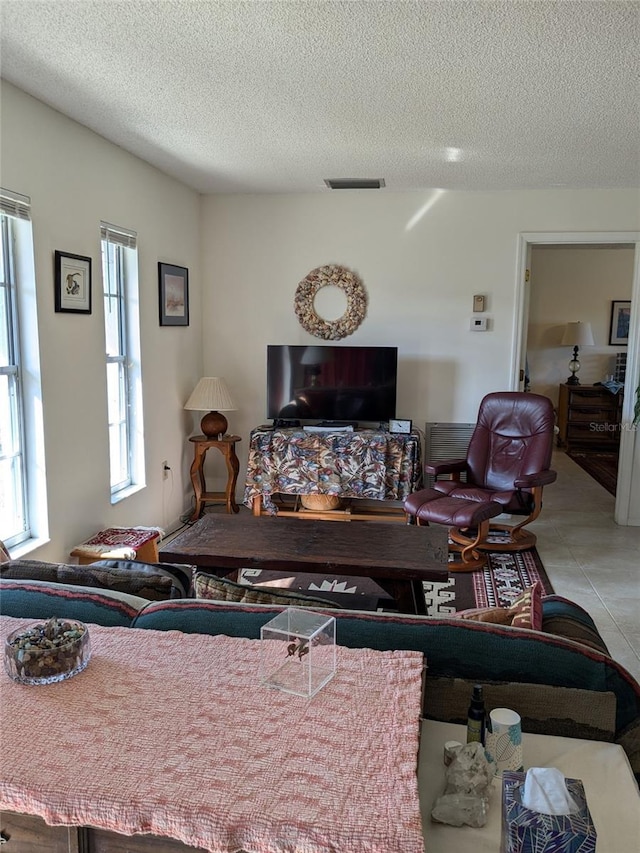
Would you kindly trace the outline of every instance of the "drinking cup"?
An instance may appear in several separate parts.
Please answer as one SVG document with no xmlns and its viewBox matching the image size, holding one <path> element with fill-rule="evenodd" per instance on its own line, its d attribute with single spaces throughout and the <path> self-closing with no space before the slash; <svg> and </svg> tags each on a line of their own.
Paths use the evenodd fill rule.
<svg viewBox="0 0 640 853">
<path fill-rule="evenodd" d="M 495 708 L 488 715 L 485 743 L 485 750 L 488 758 L 493 765 L 495 774 L 500 776 L 504 770 L 519 771 L 523 769 L 521 718 L 515 711 L 505 708 Z"/>
</svg>

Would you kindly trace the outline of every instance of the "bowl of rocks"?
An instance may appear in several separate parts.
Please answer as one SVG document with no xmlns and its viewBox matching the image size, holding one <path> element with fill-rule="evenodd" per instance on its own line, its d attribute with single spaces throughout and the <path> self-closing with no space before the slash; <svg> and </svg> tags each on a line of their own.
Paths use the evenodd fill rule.
<svg viewBox="0 0 640 853">
<path fill-rule="evenodd" d="M 88 664 L 91 653 L 89 633 L 86 625 L 79 621 L 58 619 L 54 617 L 43 623 L 37 623 L 25 628 L 20 628 L 8 635 L 5 642 L 4 659 L 6 672 L 14 681 L 25 684 L 47 684 L 65 680 L 82 671 Z"/>
</svg>

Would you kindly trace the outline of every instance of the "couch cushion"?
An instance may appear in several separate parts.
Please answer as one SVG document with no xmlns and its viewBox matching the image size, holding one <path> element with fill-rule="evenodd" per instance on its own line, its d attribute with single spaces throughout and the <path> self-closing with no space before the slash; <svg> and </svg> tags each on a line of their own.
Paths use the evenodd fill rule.
<svg viewBox="0 0 640 853">
<path fill-rule="evenodd" d="M 282 605 L 276 605 L 228 603 L 203 599 L 185 599 L 159 602 L 151 602 L 135 616 L 131 627 L 158 630 L 177 630 L 184 633 L 221 634 L 234 637 L 245 637 L 251 639 L 260 639 L 260 627 L 284 609 Z"/>
<path fill-rule="evenodd" d="M 579 642 L 605 654 L 609 654 L 607 647 L 590 615 L 580 606 L 560 596 L 551 595 L 544 598 L 543 607 L 542 630 L 549 633 Z"/>
<path fill-rule="evenodd" d="M 196 570 L 193 580 L 194 593 L 196 598 L 254 604 L 277 604 L 286 606 L 309 607 L 337 608 L 340 606 L 332 601 L 305 595 L 304 593 L 279 588 L 275 589 L 236 583 L 231 580 Z"/>
<path fill-rule="evenodd" d="M 510 607 L 501 607 L 472 609 L 456 612 L 455 617 L 476 621 L 507 625 L 519 628 L 527 628 L 537 630 L 542 630 L 543 615 L 542 608 L 542 584 L 537 580 L 531 587 L 527 587 L 519 597 L 515 599 Z"/>
<path fill-rule="evenodd" d="M 167 573 L 159 573 L 154 565 L 137 563 L 135 571 L 120 568 L 96 567 L 95 564 L 77 565 L 30 560 L 14 560 L 0 564 L 0 578 L 39 580 L 108 589 L 139 596 L 151 600 L 163 600 L 171 597 L 173 578 Z"/>
<path fill-rule="evenodd" d="M 53 616 L 107 626 L 129 626 L 136 615 L 149 603 L 148 599 L 111 590 L 100 590 L 90 587 L 35 580 L 15 580 L 0 578 L 0 614 L 21 618 L 47 619 Z"/>
<path fill-rule="evenodd" d="M 497 707 L 513 708 L 521 716 L 523 732 L 544 734 L 610 742 L 615 738 L 616 696 L 612 691 L 597 691 L 527 683 L 501 683 L 485 680 L 482 685 L 487 712 Z M 429 719 L 466 725 L 468 707 L 474 684 L 473 680 L 430 676 L 427 671 L 424 715 Z"/>
</svg>

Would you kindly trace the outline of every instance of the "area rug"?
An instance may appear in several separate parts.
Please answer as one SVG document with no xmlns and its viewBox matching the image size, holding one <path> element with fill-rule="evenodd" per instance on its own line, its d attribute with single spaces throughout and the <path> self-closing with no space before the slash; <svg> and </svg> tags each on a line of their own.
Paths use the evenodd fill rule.
<svg viewBox="0 0 640 853">
<path fill-rule="evenodd" d="M 462 610 L 477 607 L 509 607 L 525 588 L 539 580 L 542 584 L 545 594 L 552 594 L 553 587 L 542 564 L 536 549 L 532 548 L 522 552 L 489 552 L 486 568 L 468 573 L 452 573 L 448 582 L 423 582 L 427 612 L 431 616 L 444 616 Z"/>
<path fill-rule="evenodd" d="M 617 484 L 618 463 L 619 459 L 618 454 L 614 452 L 585 452 L 573 451 L 568 454 L 571 459 L 584 470 L 610 493 L 615 496 L 616 492 Z"/>
<path fill-rule="evenodd" d="M 553 593 L 553 588 L 535 548 L 520 552 L 491 552 L 485 569 L 481 571 L 451 574 L 447 582 L 423 582 L 427 614 L 431 616 L 445 616 L 457 611 L 476 607 L 509 606 L 525 588 L 540 579 L 546 594 Z M 323 593 L 339 592 L 354 595 L 354 609 L 358 609 L 357 595 L 377 595 L 379 599 L 378 609 L 393 610 L 393 602 L 382 589 L 372 579 L 335 575 L 323 577 L 316 574 L 295 574 L 253 569 L 241 569 L 238 574 L 239 582 L 244 583 L 316 592 L 321 597 Z"/>
</svg>

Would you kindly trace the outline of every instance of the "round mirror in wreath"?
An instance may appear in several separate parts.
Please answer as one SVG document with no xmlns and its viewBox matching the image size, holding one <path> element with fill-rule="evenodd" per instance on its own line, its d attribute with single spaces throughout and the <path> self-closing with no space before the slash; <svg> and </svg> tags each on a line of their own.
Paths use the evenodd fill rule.
<svg viewBox="0 0 640 853">
<path fill-rule="evenodd" d="M 299 321 L 305 330 L 316 337 L 328 340 L 338 340 L 352 334 L 361 324 L 366 314 L 367 300 L 366 290 L 358 276 L 345 267 L 334 265 L 326 265 L 312 270 L 298 285 L 295 296 L 294 309 Z M 347 301 L 346 312 L 336 320 L 324 320 L 317 313 L 315 303 L 316 296 L 320 288 L 334 286 L 343 291 Z"/>
</svg>

